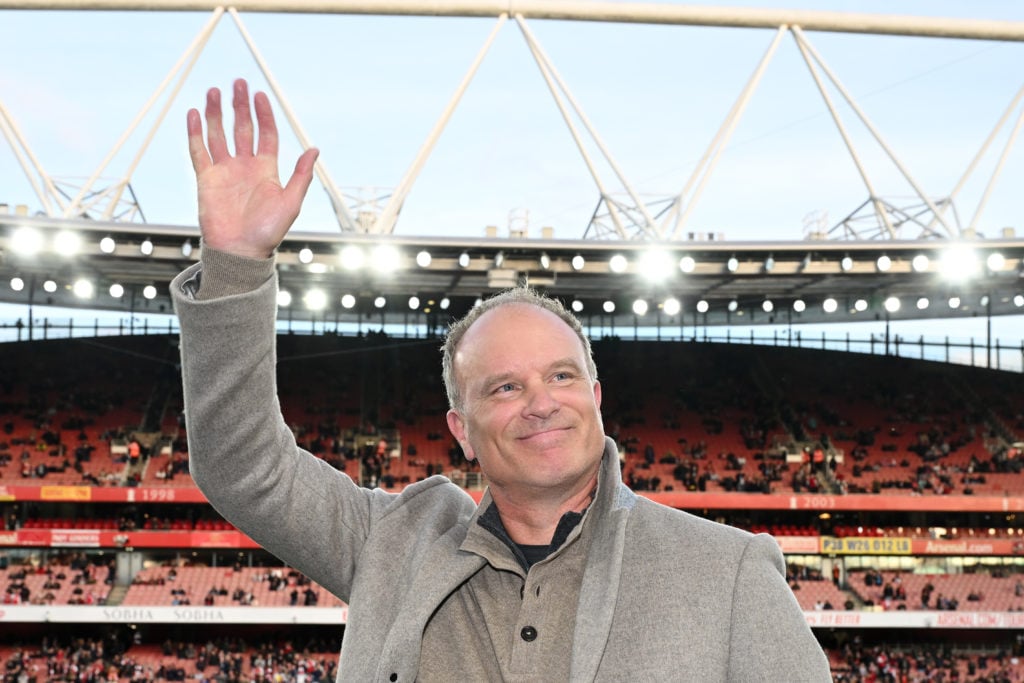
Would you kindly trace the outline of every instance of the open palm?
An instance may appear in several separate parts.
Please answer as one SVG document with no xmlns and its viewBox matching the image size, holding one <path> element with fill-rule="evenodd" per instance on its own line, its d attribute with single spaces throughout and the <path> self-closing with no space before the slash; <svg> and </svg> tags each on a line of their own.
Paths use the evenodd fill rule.
<svg viewBox="0 0 1024 683">
<path fill-rule="evenodd" d="M 196 109 L 189 110 L 187 119 L 190 154 L 197 178 L 199 222 L 205 244 L 227 253 L 254 258 L 268 258 L 280 243 L 297 216 L 311 181 L 317 150 L 309 149 L 301 155 L 287 184 L 282 187 L 278 175 L 278 134 L 268 98 L 264 93 L 257 93 L 253 101 L 259 132 L 258 146 L 253 154 L 254 131 L 246 81 L 239 79 L 234 83 L 233 94 L 235 155 L 231 155 L 224 132 L 220 93 L 215 87 L 208 92 L 206 107 L 207 139 L 204 144 L 201 116 Z"/>
</svg>

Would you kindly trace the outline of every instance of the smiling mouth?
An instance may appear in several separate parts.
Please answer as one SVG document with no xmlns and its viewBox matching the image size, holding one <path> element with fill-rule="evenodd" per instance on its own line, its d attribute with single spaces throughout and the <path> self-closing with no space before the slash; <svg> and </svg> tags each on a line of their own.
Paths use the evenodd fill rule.
<svg viewBox="0 0 1024 683">
<path fill-rule="evenodd" d="M 525 441 L 556 434 L 557 433 L 570 431 L 571 427 L 556 427 L 530 433 L 524 436 L 518 437 L 518 440 Z"/>
</svg>

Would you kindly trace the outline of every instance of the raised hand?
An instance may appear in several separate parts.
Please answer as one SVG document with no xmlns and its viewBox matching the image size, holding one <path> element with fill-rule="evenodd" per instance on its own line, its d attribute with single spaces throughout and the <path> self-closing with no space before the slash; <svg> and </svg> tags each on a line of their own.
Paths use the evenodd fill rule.
<svg viewBox="0 0 1024 683">
<path fill-rule="evenodd" d="M 187 115 L 189 150 L 197 181 L 199 224 L 205 244 L 223 252 L 254 258 L 268 258 L 280 243 L 297 216 L 311 181 L 318 150 L 311 148 L 301 155 L 287 184 L 282 187 L 278 173 L 278 134 L 270 103 L 265 93 L 257 92 L 253 101 L 258 127 L 258 146 L 253 154 L 254 132 L 247 83 L 239 78 L 233 86 L 234 132 L 234 157 L 228 148 L 223 125 L 220 90 L 213 88 L 208 91 L 205 114 L 207 127 L 207 140 L 204 144 L 202 120 L 197 109 L 191 109 Z"/>
</svg>

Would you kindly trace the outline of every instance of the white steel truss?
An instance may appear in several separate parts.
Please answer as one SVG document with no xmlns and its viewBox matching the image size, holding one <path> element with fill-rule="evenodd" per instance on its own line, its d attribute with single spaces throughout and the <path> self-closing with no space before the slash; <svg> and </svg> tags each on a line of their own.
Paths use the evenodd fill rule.
<svg viewBox="0 0 1024 683">
<path fill-rule="evenodd" d="M 611 2 L 563 2 L 556 0 L 250 0 L 226 6 L 201 0 L 0 0 L 0 9 L 212 11 L 212 15 L 92 175 L 80 185 L 54 179 L 45 173 L 7 109 L 0 100 L 0 128 L 47 216 L 130 221 L 145 220 L 129 181 L 223 14 L 229 13 L 303 148 L 312 146 L 285 94 L 242 21 L 240 12 L 265 12 L 490 17 L 498 20 L 395 190 L 378 193 L 371 201 L 341 192 L 321 160 L 315 166 L 317 177 L 329 196 L 340 231 L 387 234 L 395 231 L 401 208 L 442 133 L 507 18 L 512 15 L 597 188 L 599 200 L 584 234 L 585 238 L 664 241 L 684 239 L 689 218 L 784 35 L 791 33 L 866 189 L 869 199 L 821 236 L 834 239 L 949 239 L 968 229 L 974 232 L 1024 122 L 1022 108 L 969 223 L 962 229 L 954 200 L 1024 96 L 1022 87 L 949 196 L 934 199 L 921 186 L 810 41 L 804 31 L 826 31 L 1024 42 L 1024 22 L 953 19 L 810 11 L 698 7 L 672 4 Z M 552 19 L 634 23 L 770 28 L 777 32 L 681 191 L 673 197 L 649 198 L 638 191 L 628 179 L 528 25 L 527 19 Z M 907 205 L 880 197 L 830 94 L 826 79 L 844 100 L 915 193 Z M 165 98 L 155 121 L 122 175 L 105 186 L 97 186 L 107 168 L 161 98 Z M 582 133 L 589 136 L 620 185 L 613 189 L 602 179 Z"/>
</svg>

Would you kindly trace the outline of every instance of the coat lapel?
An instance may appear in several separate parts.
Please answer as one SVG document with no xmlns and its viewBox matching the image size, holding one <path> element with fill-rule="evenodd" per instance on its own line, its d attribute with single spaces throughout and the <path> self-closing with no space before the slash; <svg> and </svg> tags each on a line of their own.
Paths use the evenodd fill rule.
<svg viewBox="0 0 1024 683">
<path fill-rule="evenodd" d="M 589 555 L 580 590 L 573 644 L 570 679 L 574 682 L 593 681 L 597 674 L 609 635 L 615 610 L 621 575 L 627 520 L 636 500 L 636 495 L 621 485 L 617 455 L 607 447 L 602 469 L 599 503 L 604 509 L 592 511 L 600 513 L 595 522 Z"/>
<path fill-rule="evenodd" d="M 387 662 L 407 659 L 415 651 L 414 661 L 419 661 L 419 652 L 426 623 L 437 608 L 449 595 L 483 566 L 485 560 L 477 555 L 460 551 L 459 547 L 465 536 L 465 527 L 458 526 L 451 529 L 432 544 L 402 597 L 402 603 L 396 614 L 403 615 L 393 623 L 382 650 L 381 665 Z"/>
</svg>

